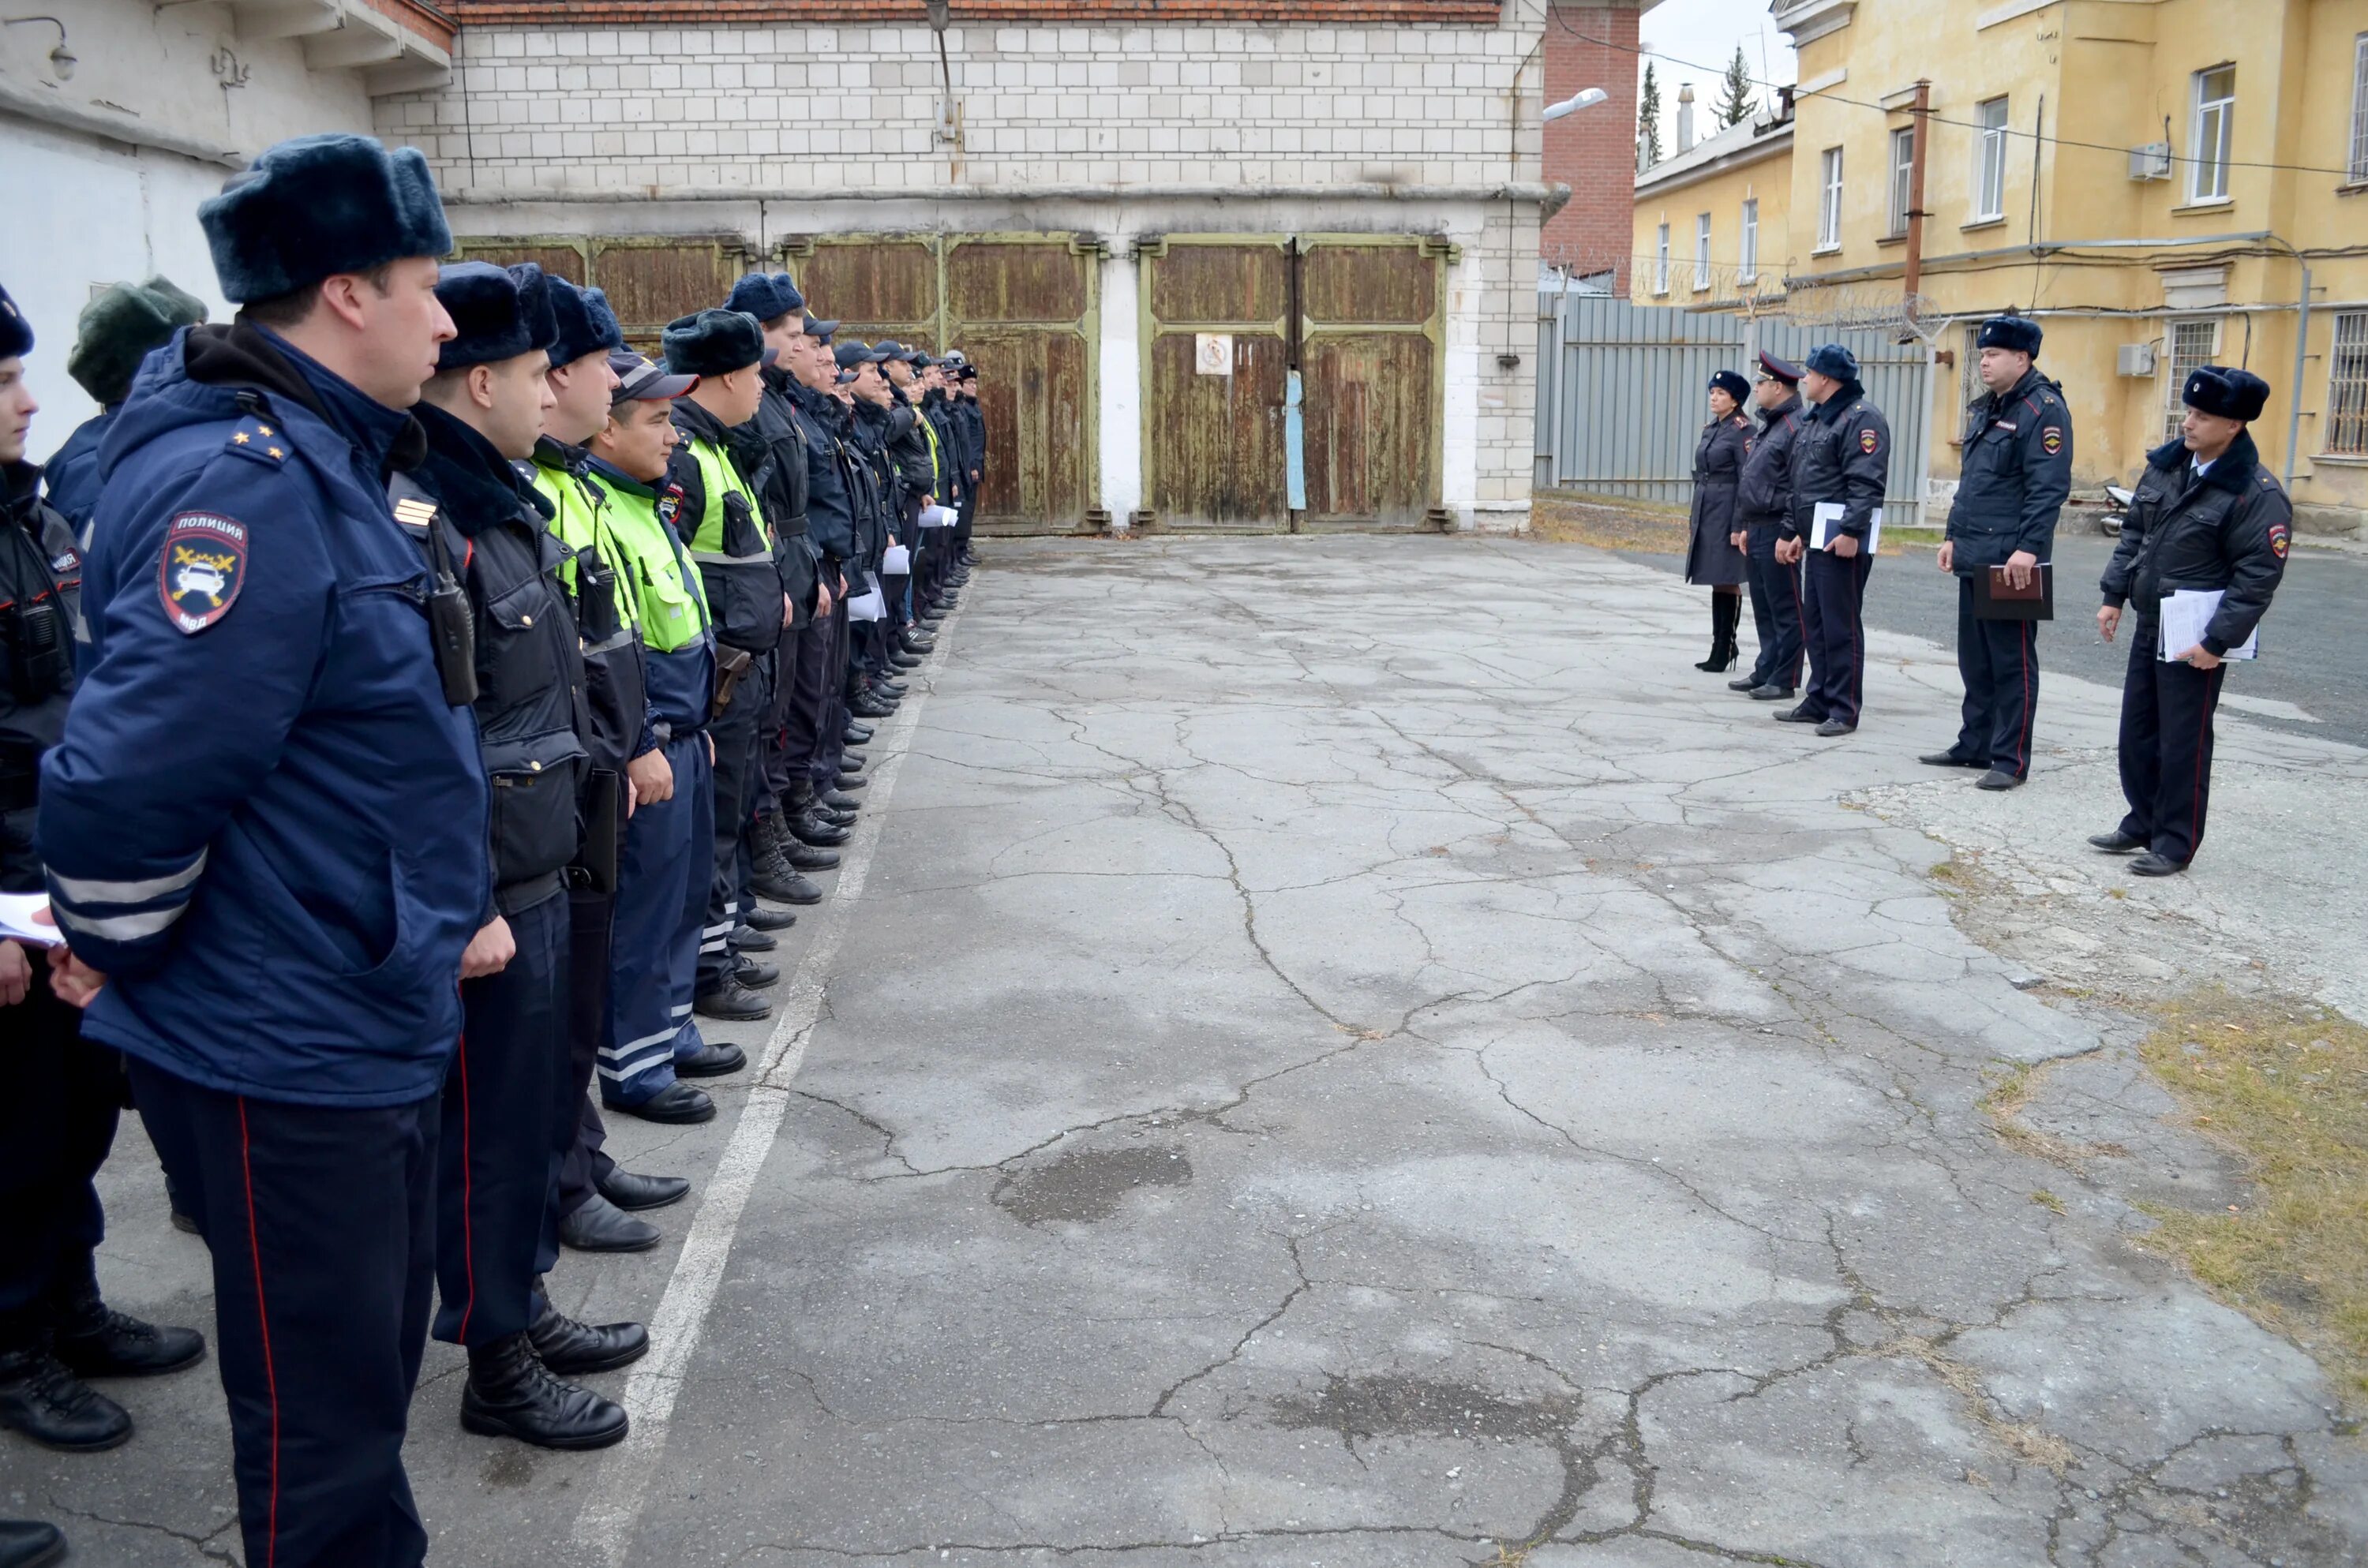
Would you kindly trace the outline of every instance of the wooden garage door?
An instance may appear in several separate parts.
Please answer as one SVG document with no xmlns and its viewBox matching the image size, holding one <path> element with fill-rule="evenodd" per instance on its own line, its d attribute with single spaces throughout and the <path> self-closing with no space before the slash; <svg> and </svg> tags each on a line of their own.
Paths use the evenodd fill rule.
<svg viewBox="0 0 2368 1568">
<path fill-rule="evenodd" d="M 630 345 L 655 356 L 665 324 L 677 317 L 723 304 L 735 281 L 759 262 L 735 235 L 700 236 L 485 239 L 465 239 L 457 247 L 463 257 L 505 265 L 531 260 L 570 281 L 603 290 Z"/>
<path fill-rule="evenodd" d="M 1277 528 L 1288 519 L 1283 407 L 1286 390 L 1286 329 L 1290 310 L 1291 258 L 1286 236 L 1174 236 L 1141 249 L 1145 389 L 1144 436 L 1144 495 L 1160 527 Z M 1203 363 L 1204 346 L 1218 357 Z"/>
<path fill-rule="evenodd" d="M 1310 527 L 1418 527 L 1440 500 L 1441 486 L 1443 253 L 1438 244 L 1419 239 L 1311 236 L 1300 239 L 1306 521 Z"/>
</svg>

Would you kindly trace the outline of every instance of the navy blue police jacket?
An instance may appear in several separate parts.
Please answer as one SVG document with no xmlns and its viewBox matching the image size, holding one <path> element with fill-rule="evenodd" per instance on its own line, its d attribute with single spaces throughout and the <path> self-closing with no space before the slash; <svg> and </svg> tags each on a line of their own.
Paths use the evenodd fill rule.
<svg viewBox="0 0 2368 1568">
<path fill-rule="evenodd" d="M 2073 451 L 2071 421 L 2057 385 L 2032 369 L 2006 394 L 1985 394 L 1967 406 L 1959 488 L 1952 506 L 1945 537 L 1953 543 L 1953 573 L 1963 577 L 2004 563 L 2016 551 L 2028 552 L 2040 562 L 2052 562 L 2055 529 L 2070 491 Z"/>
<path fill-rule="evenodd" d="M 803 439 L 808 468 L 807 507 L 809 536 L 821 562 L 841 567 L 859 553 L 858 520 L 839 462 L 835 398 L 793 382 L 785 389 Z"/>
<path fill-rule="evenodd" d="M 488 798 L 471 711 L 447 703 L 431 647 L 424 558 L 392 516 L 383 485 L 390 463 L 419 455 L 419 428 L 266 331 L 243 323 L 189 329 L 147 361 L 101 449 L 105 516 L 85 570 L 85 663 L 62 741 L 43 757 L 37 835 L 54 911 L 74 953 L 109 977 L 84 1016 L 84 1032 L 205 1087 L 272 1101 L 356 1108 L 409 1103 L 438 1091 L 460 1028 L 459 960 L 485 912 Z"/>
<path fill-rule="evenodd" d="M 65 519 L 79 538 L 92 519 L 99 492 L 99 454 L 107 433 L 113 424 L 120 405 L 105 410 L 76 427 L 45 466 L 46 499 Z"/>
</svg>

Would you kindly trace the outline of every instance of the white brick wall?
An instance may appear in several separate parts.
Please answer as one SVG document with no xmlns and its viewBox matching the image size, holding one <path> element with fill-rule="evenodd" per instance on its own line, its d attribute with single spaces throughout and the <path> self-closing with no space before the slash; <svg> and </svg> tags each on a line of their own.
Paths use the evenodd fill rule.
<svg viewBox="0 0 2368 1568">
<path fill-rule="evenodd" d="M 952 28 L 945 40 L 963 128 L 958 147 L 932 140 L 940 85 L 935 40 L 927 28 L 466 29 L 448 87 L 377 100 L 381 134 L 426 151 L 464 233 L 717 230 L 728 193 L 747 192 L 757 204 L 750 233 L 923 226 L 958 232 L 989 226 L 978 198 L 929 199 L 951 187 L 1010 193 L 1020 205 L 991 227 L 1082 228 L 1106 235 L 1122 258 L 1133 232 L 1264 232 L 1313 220 L 1256 208 L 1265 187 L 1364 187 L 1322 201 L 1326 228 L 1449 234 L 1464 247 L 1447 308 L 1446 503 L 1469 526 L 1518 526 L 1526 515 L 1531 462 L 1537 207 L 1493 193 L 1540 180 L 1539 61 L 1543 0 L 1510 0 L 1499 28 Z M 1372 195 L 1374 186 L 1438 187 L 1417 200 Z M 1226 201 L 1176 193 L 1183 186 L 1239 189 Z M 877 210 L 847 222 L 850 196 Z M 1107 212 L 1078 187 L 1108 189 Z"/>
</svg>

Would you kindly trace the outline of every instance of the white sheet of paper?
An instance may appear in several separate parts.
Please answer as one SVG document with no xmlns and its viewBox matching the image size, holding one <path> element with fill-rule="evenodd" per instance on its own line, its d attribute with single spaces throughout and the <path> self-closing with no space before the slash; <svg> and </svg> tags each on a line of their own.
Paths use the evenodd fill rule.
<svg viewBox="0 0 2368 1568">
<path fill-rule="evenodd" d="M 954 526 L 959 520 L 959 516 L 954 510 L 940 505 L 925 508 L 920 516 L 920 526 L 925 528 L 932 528 Z"/>
<path fill-rule="evenodd" d="M 48 907 L 49 900 L 46 892 L 18 894 L 0 893 L 0 939 L 13 939 L 30 946 L 48 947 L 59 945 L 63 937 L 55 926 L 35 923 L 31 918 L 34 914 Z"/>
<path fill-rule="evenodd" d="M 909 549 L 902 545 L 889 546 L 883 555 L 882 572 L 883 575 L 909 574 L 911 568 Z"/>
<path fill-rule="evenodd" d="M 1841 502 L 1816 503 L 1813 511 L 1813 528 L 1810 542 L 1811 549 L 1823 551 L 1828 548 L 1829 534 L 1845 514 L 1846 506 Z M 1872 510 L 1867 536 L 1862 542 L 1866 552 L 1871 555 L 1878 552 L 1884 519 L 1884 508 L 1878 507 Z"/>
<path fill-rule="evenodd" d="M 871 622 L 884 619 L 887 612 L 884 596 L 876 578 L 866 572 L 864 591 L 849 599 L 848 608 L 850 619 Z"/>
<path fill-rule="evenodd" d="M 2162 601 L 2159 615 L 2160 645 L 2157 658 L 2168 663 L 2199 645 L 2224 597 L 2224 590 L 2176 590 Z M 2228 660 L 2253 660 L 2258 658 L 2259 625 L 2242 646 L 2230 649 L 2223 657 Z"/>
</svg>

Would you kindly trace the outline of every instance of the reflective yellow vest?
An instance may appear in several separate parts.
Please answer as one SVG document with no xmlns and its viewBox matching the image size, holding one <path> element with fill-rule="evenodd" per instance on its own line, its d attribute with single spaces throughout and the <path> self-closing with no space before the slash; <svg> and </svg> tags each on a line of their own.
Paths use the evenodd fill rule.
<svg viewBox="0 0 2368 1568">
<path fill-rule="evenodd" d="M 656 498 L 620 486 L 610 490 L 602 517 L 621 554 L 617 568 L 631 585 L 635 618 L 645 644 L 655 653 L 669 653 L 700 642 L 709 630 L 710 617 L 705 593 L 698 573 L 690 567 L 671 526 L 660 517 Z"/>
</svg>

